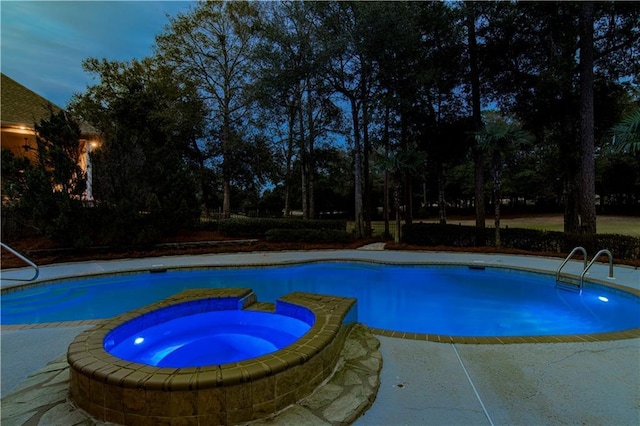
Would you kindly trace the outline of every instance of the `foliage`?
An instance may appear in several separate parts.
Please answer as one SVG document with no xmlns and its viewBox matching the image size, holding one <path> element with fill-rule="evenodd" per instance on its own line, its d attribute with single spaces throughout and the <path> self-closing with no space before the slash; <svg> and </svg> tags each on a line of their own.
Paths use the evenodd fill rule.
<svg viewBox="0 0 640 426">
<path fill-rule="evenodd" d="M 611 251 L 615 258 L 628 259 L 640 259 L 640 238 L 625 235 L 613 234 L 598 234 L 595 239 L 596 241 L 596 246 L 595 250 L 605 247 Z"/>
<path fill-rule="evenodd" d="M 565 227 L 567 232 L 575 232 L 580 228 L 579 212 L 593 233 L 596 219 L 592 216 L 593 198 L 593 156 L 597 155 L 598 147 L 593 145 L 592 140 L 601 140 L 614 108 L 601 108 L 622 98 L 621 93 L 629 92 L 632 86 L 624 82 L 636 80 L 639 62 L 637 46 L 640 41 L 640 8 L 636 2 L 593 2 L 593 24 L 589 25 L 584 13 L 589 2 L 486 2 L 481 4 L 479 38 L 482 42 L 480 68 L 483 72 L 484 92 L 505 111 L 512 114 L 536 134 L 537 142 L 559 150 L 553 174 L 560 179 L 563 186 L 562 202 L 565 208 Z M 584 75 L 583 69 L 593 69 L 593 81 L 581 89 L 580 81 Z M 578 62 L 586 57 L 588 52 L 593 52 L 593 67 Z M 581 41 L 588 41 L 591 27 L 593 31 L 593 45 L 581 46 Z M 590 91 L 593 90 L 593 109 L 586 106 Z M 578 149 L 583 141 L 586 147 Z"/>
<path fill-rule="evenodd" d="M 492 158 L 496 156 L 502 158 L 515 150 L 519 149 L 523 144 L 532 142 L 532 138 L 529 132 L 525 131 L 519 123 L 508 120 L 496 115 L 487 114 L 484 126 L 476 135 L 476 141 L 487 153 Z"/>
<path fill-rule="evenodd" d="M 210 122 L 207 160 L 218 165 L 222 181 L 222 210 L 225 218 L 230 217 L 232 179 L 247 168 L 247 164 L 252 164 L 244 154 L 260 147 L 251 145 L 254 140 L 246 134 L 249 123 L 254 96 L 251 92 L 252 69 L 251 54 L 256 42 L 259 9 L 251 2 L 210 1 L 198 3 L 189 14 L 180 14 L 173 18 L 165 32 L 157 37 L 156 42 L 160 59 L 176 69 L 194 83 L 207 106 Z M 253 172 L 261 171 L 256 167 Z"/>
<path fill-rule="evenodd" d="M 493 186 L 495 218 L 494 220 L 495 228 L 495 243 L 498 248 L 501 244 L 500 231 L 500 205 L 502 201 L 502 173 L 504 166 L 505 159 L 510 156 L 515 150 L 532 141 L 532 135 L 522 129 L 520 124 L 516 122 L 512 122 L 501 117 L 487 114 L 483 128 L 475 134 L 478 147 L 486 153 L 491 160 L 491 173 L 493 180 Z"/>
<path fill-rule="evenodd" d="M 92 153 L 95 199 L 109 212 L 110 220 L 105 223 L 104 235 L 107 241 L 113 243 L 150 242 L 162 235 L 173 232 L 178 228 L 191 226 L 201 213 L 197 194 L 197 175 L 190 166 L 198 162 L 199 152 L 195 142 L 202 132 L 204 114 L 201 101 L 192 86 L 169 68 L 158 65 L 150 61 L 114 62 L 92 60 L 85 61 L 84 68 L 98 75 L 100 82 L 88 89 L 87 93 L 74 98 L 73 108 L 78 115 L 102 130 L 104 140 L 102 145 Z"/>
<path fill-rule="evenodd" d="M 586 234 L 571 234 L 562 232 L 515 228 L 506 228 L 501 231 L 502 248 L 517 249 L 545 253 L 567 253 L 577 246 L 582 246 L 592 255 L 602 248 L 607 248 L 613 253 L 615 258 L 633 260 L 640 256 L 640 237 L 636 237 L 611 234 L 598 234 L 594 236 Z M 403 227 L 403 243 L 424 246 L 439 246 L 470 247 L 474 246 L 476 228 L 471 226 L 414 223 Z M 487 244 L 491 246 L 495 244 L 492 231 L 487 227 L 486 234 Z"/>
<path fill-rule="evenodd" d="M 631 214 L 640 215 L 640 151 L 634 152 L 616 152 L 604 151 L 598 158 L 596 164 L 596 191 L 600 196 L 600 205 L 601 213 L 606 213 Z"/>
<path fill-rule="evenodd" d="M 404 224 L 402 232 L 402 242 L 415 245 L 433 246 L 470 247 L 475 246 L 475 228 L 464 226 L 448 224 L 432 224 L 415 223 L 411 224 Z"/>
<path fill-rule="evenodd" d="M 220 221 L 218 225 L 219 231 L 224 235 L 230 237 L 246 237 L 263 238 L 270 229 L 303 229 L 326 230 L 346 230 L 346 221 L 338 220 L 314 220 L 292 219 L 242 218 L 244 219 L 229 219 Z"/>
<path fill-rule="evenodd" d="M 45 119 L 35 125 L 38 164 L 40 169 L 45 173 L 49 181 L 50 189 L 55 192 L 60 192 L 70 198 L 79 198 L 86 189 L 86 177 L 79 165 L 83 148 L 80 142 L 80 126 L 66 111 L 61 110 L 57 113 L 51 111 L 49 120 Z"/>
<path fill-rule="evenodd" d="M 316 243 L 347 243 L 353 241 L 353 235 L 343 230 L 331 229 L 314 229 L 302 228 L 300 229 L 271 229 L 266 232 L 266 240 L 272 242 L 293 242 Z"/>
<path fill-rule="evenodd" d="M 349 206 L 349 215 L 366 218 L 382 201 L 382 176 L 376 175 L 371 157 L 378 146 L 401 151 L 413 143 L 429 155 L 422 166 L 401 176 L 401 204 L 409 206 L 418 185 L 451 191 L 471 183 L 448 185 L 450 168 L 468 160 L 470 143 L 457 143 L 458 125 L 471 115 L 469 18 L 473 21 L 477 42 L 473 53 L 477 55 L 482 105 L 498 104 L 505 113 L 518 118 L 536 137 L 536 145 L 517 156 L 517 176 L 505 169 L 504 193 L 550 206 L 570 205 L 578 190 L 576 179 L 580 172 L 580 101 L 579 78 L 580 4 L 573 3 L 484 2 L 478 3 L 405 2 L 388 4 L 383 2 L 276 2 L 251 4 L 257 10 L 236 11 L 238 28 L 252 33 L 245 46 L 248 53 L 239 62 L 249 70 L 244 85 L 254 103 L 237 103 L 238 111 L 248 112 L 250 117 L 239 120 L 244 126 L 257 117 L 275 163 L 267 164 L 264 156 L 262 170 L 269 171 L 269 186 L 281 187 L 283 209 L 289 211 L 298 199 L 305 214 L 312 211 L 319 193 L 318 181 L 328 181 L 326 170 L 316 170 L 312 132 L 322 132 L 328 120 L 322 120 L 324 106 L 332 104 L 330 116 L 341 115 L 346 139 L 328 131 L 324 141 L 350 154 L 355 205 Z M 595 106 L 594 129 L 598 138 L 616 120 L 620 109 L 614 104 L 631 89 L 622 81 L 633 81 L 637 72 L 638 8 L 635 4 L 596 3 L 594 10 L 594 90 Z M 205 7 L 220 14 L 198 20 L 199 11 L 176 21 L 175 31 L 161 37 L 161 47 L 176 48 L 171 37 L 191 33 L 176 23 L 189 21 L 200 39 L 200 32 L 227 16 L 219 2 L 212 2 Z M 216 67 L 204 67 L 192 50 L 176 56 L 185 70 L 212 70 Z M 232 164 L 234 177 L 253 167 L 254 159 L 237 156 L 241 160 Z M 201 52 L 207 52 L 206 62 L 214 59 L 216 51 L 225 52 L 214 38 Z M 453 192 L 439 198 L 442 204 L 459 201 L 463 194 Z M 255 197 L 256 190 L 233 183 L 236 193 Z M 222 124 L 216 105 L 211 105 L 215 124 Z M 413 208 L 403 209 L 405 219 L 410 221 Z M 468 177 L 482 182 L 482 170 Z M 235 202 L 243 202 L 243 196 L 234 196 Z M 436 188 L 429 180 L 439 181 Z"/>
<path fill-rule="evenodd" d="M 260 30 L 260 41 L 253 57 L 257 64 L 254 92 L 260 104 L 260 131 L 275 134 L 273 141 L 275 154 L 280 160 L 277 170 L 284 191 L 283 208 L 286 217 L 291 212 L 294 200 L 300 199 L 298 207 L 307 219 L 316 217 L 318 209 L 317 165 L 318 153 L 336 132 L 341 132 L 342 112 L 336 103 L 323 71 L 327 57 L 321 49 L 321 33 L 315 29 L 319 22 L 313 12 L 315 5 L 307 2 L 296 2 L 278 3 L 266 3 Z"/>
<path fill-rule="evenodd" d="M 33 226 L 43 234 L 66 245 L 85 245 L 89 243 L 87 239 L 88 231 L 87 222 L 84 218 L 85 212 L 81 199 L 86 187 L 86 177 L 79 165 L 80 158 L 83 154 L 80 139 L 80 129 L 78 123 L 70 117 L 68 113 L 62 110 L 58 112 L 51 111 L 48 119 L 44 119 L 35 125 L 37 149 L 37 162 L 32 164 L 19 160 L 3 151 L 3 196 L 5 184 L 8 188 L 6 195 L 17 200 L 16 207 L 25 225 Z"/>
<path fill-rule="evenodd" d="M 11 151 L 3 147 L 1 150 L 1 160 L 2 167 L 0 168 L 1 178 L 0 182 L 2 191 L 2 204 L 4 208 L 17 204 L 22 197 L 28 190 L 26 186 L 25 172 L 32 166 L 27 158 L 14 155 Z"/>
<path fill-rule="evenodd" d="M 155 56 L 127 63 L 87 59 L 84 68 L 99 79 L 72 103 L 73 112 L 105 133 L 104 145 L 94 153 L 94 193 L 111 241 L 147 241 L 196 221 L 200 208 L 221 210 L 226 218 L 235 210 L 254 215 L 268 209 L 270 216 L 301 209 L 305 218 L 319 217 L 330 210 L 356 220 L 356 235 L 366 235 L 372 215 L 381 209 L 387 226 L 392 196 L 398 219 L 410 223 L 417 212 L 428 213 L 435 204 L 444 223 L 448 207 L 475 208 L 484 226 L 485 176 L 491 173 L 503 193 L 493 198 L 556 212 L 564 207 L 566 232 L 578 232 L 594 192 L 586 182 L 595 156 L 596 189 L 600 197 L 600 210 L 612 209 L 614 203 L 637 212 L 640 198 L 637 182 L 637 112 L 624 116 L 637 105 L 640 33 L 640 7 L 638 2 L 593 2 L 593 25 L 582 2 L 248 2 L 202 1 L 173 18 L 156 40 Z M 64 164 L 40 166 L 61 176 L 32 173 L 11 158 L 3 166 L 3 202 L 15 202 L 26 195 L 26 184 L 45 187 L 55 180 L 72 201 L 83 191 L 61 175 L 74 174 Z M 535 144 L 503 151 L 506 139 L 497 124 L 487 120 L 482 152 L 468 135 L 482 131 L 481 108 L 497 107 L 535 135 Z M 29 216 L 50 214 L 46 196 L 32 202 Z M 583 94 L 593 91 L 593 113 L 582 109 Z M 618 154 L 602 147 L 612 139 L 612 126 L 616 134 L 613 146 L 626 151 Z M 593 68 L 581 60 L 593 49 Z M 592 68 L 594 79 L 582 79 L 585 70 Z M 53 150 L 44 163 L 57 161 Z M 422 153 L 418 162 L 411 158 L 413 151 Z M 593 27 L 593 43 L 586 39 Z"/>
<path fill-rule="evenodd" d="M 620 152 L 640 152 L 640 105 L 622 118 L 622 120 L 611 129 L 612 136 L 611 145 L 614 150 Z"/>
</svg>

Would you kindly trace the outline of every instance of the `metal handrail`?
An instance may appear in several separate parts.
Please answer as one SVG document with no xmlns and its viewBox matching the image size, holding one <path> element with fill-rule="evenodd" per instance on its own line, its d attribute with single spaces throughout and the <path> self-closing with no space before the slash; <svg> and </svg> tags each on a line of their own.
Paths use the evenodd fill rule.
<svg viewBox="0 0 640 426">
<path fill-rule="evenodd" d="M 36 279 L 39 275 L 39 267 L 33 262 L 6 244 L 1 242 L 0 241 L 0 246 L 13 254 L 17 257 L 22 260 L 35 269 L 35 274 L 32 278 L 28 279 L 12 278 L 7 278 L 1 277 L 5 280 L 16 281 L 32 281 Z"/>
<path fill-rule="evenodd" d="M 582 273 L 580 277 L 580 288 L 582 288 L 583 284 L 584 277 L 590 268 L 597 260 L 602 254 L 606 254 L 609 259 L 609 274 L 608 279 L 614 279 L 613 270 L 613 257 L 610 251 L 606 249 L 603 249 L 596 253 L 596 254 L 585 268 Z"/>
<path fill-rule="evenodd" d="M 584 265 L 583 268 L 587 269 L 587 254 L 586 249 L 580 246 L 576 247 L 575 247 L 565 259 L 556 272 L 556 282 L 559 281 L 560 273 L 561 270 L 578 250 L 579 251 L 583 254 L 584 261 Z"/>
</svg>

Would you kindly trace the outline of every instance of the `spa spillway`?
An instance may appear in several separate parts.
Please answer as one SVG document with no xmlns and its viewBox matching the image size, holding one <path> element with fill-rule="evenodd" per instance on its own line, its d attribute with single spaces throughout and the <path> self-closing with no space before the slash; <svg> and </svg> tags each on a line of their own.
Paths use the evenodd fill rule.
<svg viewBox="0 0 640 426">
<path fill-rule="evenodd" d="M 99 420 L 122 424 L 170 423 L 179 420 L 187 424 L 233 424 L 266 418 L 310 394 L 332 373 L 349 328 L 357 319 L 355 299 L 296 292 L 279 299 L 275 304 L 257 303 L 255 294 L 249 289 L 223 289 L 189 290 L 157 303 L 105 321 L 79 335 L 69 347 L 67 356 L 71 369 L 70 396 L 77 405 Z"/>
</svg>

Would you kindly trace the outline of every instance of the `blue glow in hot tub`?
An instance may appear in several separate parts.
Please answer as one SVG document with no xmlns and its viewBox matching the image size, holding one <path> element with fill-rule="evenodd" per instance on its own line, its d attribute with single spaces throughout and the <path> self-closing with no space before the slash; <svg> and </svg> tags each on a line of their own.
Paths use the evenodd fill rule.
<svg viewBox="0 0 640 426">
<path fill-rule="evenodd" d="M 252 358 L 274 352 L 293 343 L 308 331 L 311 326 L 306 322 L 289 316 L 264 312 L 237 310 L 220 310 L 194 314 L 189 312 L 189 305 L 185 305 L 181 310 L 173 310 L 171 319 L 140 329 L 136 324 L 126 323 L 114 330 L 106 336 L 104 343 L 105 350 L 117 357 L 129 361 L 160 367 L 194 367 L 223 364 Z M 134 322 L 146 320 L 137 318 Z"/>
</svg>

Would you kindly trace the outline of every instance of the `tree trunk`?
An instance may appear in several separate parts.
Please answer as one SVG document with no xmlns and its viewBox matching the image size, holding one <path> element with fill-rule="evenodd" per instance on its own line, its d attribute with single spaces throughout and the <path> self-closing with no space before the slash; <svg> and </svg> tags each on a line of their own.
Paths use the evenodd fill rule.
<svg viewBox="0 0 640 426">
<path fill-rule="evenodd" d="M 579 189 L 579 206 L 581 218 L 582 231 L 592 234 L 596 233 L 595 183 L 594 136 L 594 106 L 593 83 L 594 78 L 593 71 L 594 54 L 593 37 L 593 2 L 586 1 L 581 3 L 580 22 L 580 71 L 581 101 L 580 116 L 581 162 Z"/>
<path fill-rule="evenodd" d="M 565 204 L 564 219 L 564 233 L 575 233 L 579 232 L 578 203 L 579 171 L 579 161 L 576 151 L 577 136 L 573 129 L 571 118 L 565 117 L 563 121 L 562 132 L 560 140 L 560 158 L 564 160 L 563 168 L 564 178 L 564 200 Z"/>
<path fill-rule="evenodd" d="M 412 224 L 412 193 L 413 191 L 412 178 L 411 174 L 407 172 L 403 172 L 404 180 L 403 178 L 404 184 L 404 220 L 406 224 Z"/>
<path fill-rule="evenodd" d="M 362 104 L 363 114 L 363 164 L 364 202 L 364 219 L 366 236 L 370 236 L 372 227 L 371 226 L 372 209 L 371 204 L 371 184 L 369 162 L 370 142 L 368 128 L 368 111 L 366 99 Z"/>
<path fill-rule="evenodd" d="M 572 174 L 567 177 L 565 184 L 565 201 L 564 224 L 564 233 L 577 233 L 579 229 L 578 208 L 578 203 L 576 196 L 577 191 L 576 188 L 575 175 Z"/>
<path fill-rule="evenodd" d="M 301 176 L 301 197 L 303 218 L 308 218 L 308 196 L 307 189 L 308 191 L 307 172 L 307 154 L 305 125 L 302 94 L 299 92 L 298 109 L 299 133 L 299 142 L 300 146 L 299 150 L 300 154 Z"/>
<path fill-rule="evenodd" d="M 284 188 L 285 192 L 285 196 L 284 217 L 289 217 L 291 212 L 290 199 L 290 190 L 292 174 L 292 161 L 294 149 L 295 137 L 295 117 L 296 113 L 295 106 L 291 105 L 289 110 L 288 125 L 288 142 L 286 156 L 286 166 Z"/>
<path fill-rule="evenodd" d="M 285 196 L 283 214 L 284 217 L 287 218 L 290 216 L 291 209 L 290 204 L 290 188 L 289 177 L 287 176 L 285 180 L 284 186 Z"/>
<path fill-rule="evenodd" d="M 354 229 L 356 238 L 361 238 L 365 235 L 364 230 L 363 205 L 362 188 L 362 167 L 360 134 L 358 113 L 359 109 L 356 99 L 352 97 L 350 100 L 351 105 L 353 126 L 354 138 L 354 164 L 355 200 L 354 219 L 355 223 Z"/>
<path fill-rule="evenodd" d="M 384 194 L 383 207 L 384 225 L 385 233 L 384 237 L 387 238 L 390 236 L 390 228 L 389 224 L 390 218 L 390 211 L 389 188 L 389 172 L 385 167 L 384 178 Z M 384 132 L 385 160 L 388 160 L 389 156 L 389 119 L 390 111 L 388 106 L 386 106 L 385 111 Z"/>
<path fill-rule="evenodd" d="M 223 121 L 222 137 L 223 137 L 222 143 L 223 159 L 222 169 L 223 181 L 223 198 L 222 215 L 225 220 L 231 217 L 230 209 L 231 173 L 229 164 L 230 160 L 231 151 L 230 147 L 231 143 L 230 136 L 231 131 L 230 126 L 230 118 L 228 109 L 225 109 Z"/>
<path fill-rule="evenodd" d="M 438 197 L 439 219 L 439 224 L 446 224 L 446 212 L 445 189 L 445 177 L 444 168 L 441 163 L 438 166 Z"/>
<path fill-rule="evenodd" d="M 395 174 L 394 179 L 394 188 L 393 195 L 394 201 L 395 217 L 396 231 L 394 241 L 396 243 L 400 243 L 402 239 L 401 230 L 401 211 L 400 207 L 401 199 L 401 176 Z"/>
<path fill-rule="evenodd" d="M 405 171 L 402 171 L 403 194 L 404 220 L 406 225 L 412 223 L 411 198 L 412 191 L 411 178 L 410 174 Z M 402 150 L 409 150 L 409 144 L 407 135 L 408 133 L 408 125 L 406 117 L 406 113 L 402 110 L 400 119 L 401 123 L 400 145 Z"/>
<path fill-rule="evenodd" d="M 223 207 L 222 218 L 227 219 L 231 217 L 230 208 L 230 182 L 226 177 L 223 181 Z"/>
<path fill-rule="evenodd" d="M 198 166 L 198 175 L 200 183 L 200 187 L 202 192 L 202 201 L 204 205 L 204 210 L 206 215 L 209 216 L 209 207 L 211 198 L 211 189 L 210 184 L 207 179 L 207 176 L 205 162 L 205 157 L 201 150 L 198 146 L 195 139 L 191 141 L 192 150 L 195 154 L 196 159 Z"/>
<path fill-rule="evenodd" d="M 422 176 L 422 203 L 421 203 L 425 211 L 428 211 L 428 206 L 427 185 L 427 175 L 426 171 L 423 171 Z"/>
<path fill-rule="evenodd" d="M 307 95 L 307 115 L 308 131 L 309 135 L 308 140 L 308 152 L 307 163 L 308 165 L 307 170 L 308 190 L 307 194 L 308 198 L 308 211 L 307 218 L 311 219 L 315 218 L 315 165 L 314 150 L 315 132 L 313 116 L 313 105 L 310 92 L 308 90 Z"/>
<path fill-rule="evenodd" d="M 482 127 L 482 123 L 480 99 L 480 90 L 479 71 L 477 57 L 477 46 L 475 26 L 476 16 L 474 7 L 476 6 L 472 3 L 467 5 L 467 19 L 469 58 L 470 71 L 469 78 L 471 83 L 473 127 L 474 132 L 480 131 Z M 485 219 L 486 215 L 485 211 L 484 192 L 484 156 L 482 150 L 475 146 L 474 151 L 475 185 L 475 202 L 476 224 L 476 246 L 483 246 L 486 244 L 485 237 Z"/>
<path fill-rule="evenodd" d="M 390 233 L 390 214 L 389 179 L 389 172 L 385 170 L 384 175 L 384 193 L 383 208 L 384 230 L 384 238 L 389 238 L 391 234 Z"/>
<path fill-rule="evenodd" d="M 502 173 L 502 159 L 500 155 L 494 154 L 492 162 L 493 186 L 494 210 L 495 241 L 495 248 L 501 248 L 500 227 L 500 216 L 501 194 L 501 189 L 502 181 L 501 177 Z"/>
<path fill-rule="evenodd" d="M 308 219 L 308 197 L 307 193 L 308 183 L 306 178 L 307 174 L 305 169 L 305 165 L 304 161 L 301 161 L 301 194 L 302 212 L 302 216 L 304 219 Z"/>
</svg>

